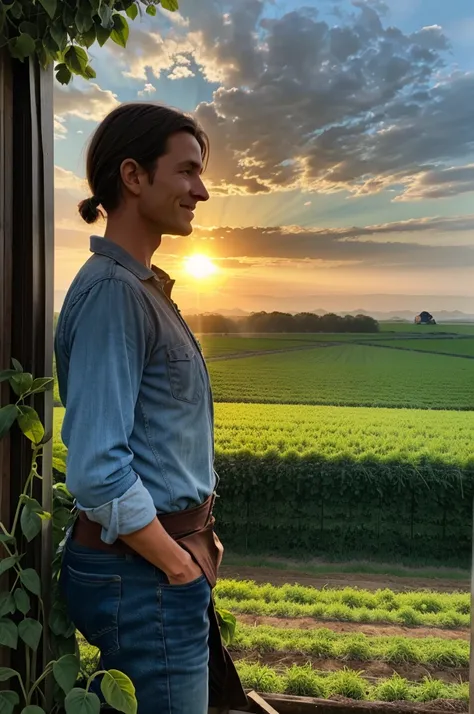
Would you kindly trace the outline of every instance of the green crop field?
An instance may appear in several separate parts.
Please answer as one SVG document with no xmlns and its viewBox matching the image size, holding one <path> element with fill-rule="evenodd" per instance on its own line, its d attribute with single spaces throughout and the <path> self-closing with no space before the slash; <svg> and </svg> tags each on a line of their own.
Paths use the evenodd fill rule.
<svg viewBox="0 0 474 714">
<path fill-rule="evenodd" d="M 463 356 L 469 356 L 474 357 L 474 335 L 472 338 L 468 337 L 456 338 L 434 338 L 424 339 L 420 338 L 406 339 L 381 340 L 377 340 L 377 344 L 384 346 L 401 348 L 407 350 L 418 350 Z"/>
<path fill-rule="evenodd" d="M 474 362 L 453 357 L 345 344 L 307 351 L 243 358 L 236 361 L 214 362 L 209 365 L 215 400 L 223 402 L 241 402 L 299 404 L 323 404 L 398 408 L 403 407 L 433 409 L 474 409 Z"/>
<path fill-rule="evenodd" d="M 297 334 L 291 339 L 280 339 L 269 336 L 265 337 L 250 337 L 201 335 L 199 339 L 205 358 L 210 358 L 245 352 L 262 352 L 274 350 L 285 350 L 300 346 L 307 346 L 307 340 L 301 340 Z"/>
<path fill-rule="evenodd" d="M 380 330 L 385 332 L 406 333 L 413 333 L 422 336 L 429 334 L 449 333 L 453 334 L 470 334 L 474 335 L 474 323 L 443 323 L 435 325 L 416 325 L 412 323 L 379 322 Z"/>
</svg>

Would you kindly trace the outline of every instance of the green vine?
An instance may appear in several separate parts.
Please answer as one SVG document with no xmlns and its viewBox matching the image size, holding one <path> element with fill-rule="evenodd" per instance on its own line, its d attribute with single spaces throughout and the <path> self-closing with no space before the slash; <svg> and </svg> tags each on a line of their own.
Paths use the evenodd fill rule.
<svg viewBox="0 0 474 714">
<path fill-rule="evenodd" d="M 0 49 L 5 46 L 13 58 L 23 61 L 36 55 L 42 67 L 46 69 L 51 63 L 55 63 L 56 79 L 62 84 L 68 84 L 75 74 L 87 79 L 93 79 L 96 75 L 90 64 L 88 49 L 96 42 L 102 47 L 109 39 L 125 48 L 128 40 L 129 28 L 127 17 L 132 20 L 144 12 L 151 16 L 156 16 L 158 4 L 172 12 L 178 10 L 178 0 L 3 0 L 0 4 Z"/>
<path fill-rule="evenodd" d="M 12 360 L 14 368 L 0 372 L 0 382 L 8 381 L 17 399 L 0 409 L 0 439 L 6 436 L 16 422 L 26 438 L 31 442 L 32 453 L 30 470 L 10 523 L 0 522 L 0 577 L 8 572 L 11 585 L 8 589 L 0 590 L 0 646 L 16 650 L 20 640 L 23 644 L 25 655 L 25 676 L 11 667 L 0 667 L 0 682 L 17 681 L 16 689 L 0 691 L 0 713 L 5 714 L 40 714 L 64 712 L 68 714 L 99 714 L 101 706 L 99 697 L 89 689 L 95 677 L 101 676 L 100 687 L 105 700 L 113 709 L 128 714 L 137 714 L 137 703 L 133 684 L 125 674 L 116 670 L 97 671 L 87 678 L 83 686 L 76 686 L 81 678 L 81 667 L 74 626 L 68 618 L 63 601 L 59 594 L 58 579 L 62 561 L 60 545 L 70 524 L 75 517 L 73 498 L 62 482 L 53 486 L 53 508 L 50 514 L 33 496 L 35 479 L 41 479 L 38 466 L 44 447 L 50 440 L 36 410 L 26 402 L 34 395 L 53 388 L 53 378 L 33 378 L 32 374 L 25 372 L 18 361 Z M 23 567 L 22 560 L 25 554 L 21 549 L 42 534 L 44 521 L 51 521 L 54 553 L 51 594 L 52 604 L 47 617 L 42 597 L 42 584 L 40 574 L 33 568 Z M 44 666 L 43 671 L 38 672 L 38 654 L 46 629 L 52 657 Z M 54 708 L 47 708 L 44 686 L 49 677 L 54 681 Z"/>
</svg>

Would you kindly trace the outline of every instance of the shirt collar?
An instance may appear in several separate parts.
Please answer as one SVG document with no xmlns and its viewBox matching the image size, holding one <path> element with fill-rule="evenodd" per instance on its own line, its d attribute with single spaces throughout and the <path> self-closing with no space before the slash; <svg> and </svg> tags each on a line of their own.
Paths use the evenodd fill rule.
<svg viewBox="0 0 474 714">
<path fill-rule="evenodd" d="M 124 249 L 114 242 L 102 237 L 93 235 L 90 239 L 90 251 L 110 258 L 132 273 L 138 278 L 143 281 L 151 279 L 156 279 L 161 285 L 166 294 L 170 296 L 174 282 L 166 272 L 154 265 L 149 268 L 135 259 Z"/>
</svg>

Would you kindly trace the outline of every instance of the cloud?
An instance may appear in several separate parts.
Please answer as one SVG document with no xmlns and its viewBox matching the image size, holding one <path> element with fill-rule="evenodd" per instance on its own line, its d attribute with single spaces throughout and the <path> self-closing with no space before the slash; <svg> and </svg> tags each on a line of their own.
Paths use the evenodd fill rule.
<svg viewBox="0 0 474 714">
<path fill-rule="evenodd" d="M 87 183 L 85 180 L 80 178 L 73 172 L 56 165 L 54 168 L 54 185 L 56 191 L 64 191 L 76 193 L 81 195 L 88 191 Z"/>
<path fill-rule="evenodd" d="M 468 192 L 474 191 L 474 164 L 467 164 L 469 165 L 432 170 L 419 173 L 409 185 L 405 192 L 394 200 L 407 201 L 425 199 L 445 198 Z"/>
<path fill-rule="evenodd" d="M 57 115 L 54 115 L 54 136 L 55 140 L 61 140 L 66 138 L 67 132 L 67 128 L 65 125 L 65 119 Z"/>
<path fill-rule="evenodd" d="M 173 70 L 167 77 L 171 80 L 176 80 L 185 78 L 194 77 L 195 75 L 193 71 L 189 69 L 189 67 L 181 65 L 177 65 Z"/>
<path fill-rule="evenodd" d="M 329 268 L 352 264 L 365 268 L 372 266 L 410 269 L 474 267 L 474 244 L 440 245 L 417 242 L 416 235 L 427 234 L 431 235 L 468 232 L 474 230 L 474 215 L 449 217 L 431 217 L 357 227 L 330 228 L 272 227 L 248 227 L 236 228 L 226 227 L 207 229 L 197 226 L 191 238 L 164 238 L 162 251 L 166 253 L 184 255 L 201 250 L 209 253 L 217 259 L 264 260 L 310 261 L 314 268 L 315 260 Z M 404 235 L 411 236 L 413 240 L 401 240 Z"/>
<path fill-rule="evenodd" d="M 141 97 L 149 96 L 152 94 L 156 93 L 156 87 L 155 87 L 150 83 L 146 83 L 143 89 L 137 92 L 138 96 L 143 96 Z"/>
<path fill-rule="evenodd" d="M 66 117 L 73 116 L 89 121 L 99 122 L 120 103 L 114 93 L 109 90 L 103 90 L 98 84 L 76 81 L 66 89 L 56 87 L 54 97 L 54 107 L 55 115 L 63 122 Z"/>
<path fill-rule="evenodd" d="M 196 115 L 211 136 L 211 157 L 207 176 L 214 194 L 253 194 L 295 189 L 329 193 L 343 190 L 357 196 L 373 194 L 395 186 L 397 196 L 409 191 L 419 175 L 435 168 L 442 170 L 473 152 L 472 117 L 474 110 L 474 72 L 447 71 L 444 58 L 451 46 L 440 25 L 427 26 L 410 33 L 385 23 L 386 3 L 356 1 L 348 12 L 341 3 L 335 23 L 321 18 L 315 8 L 297 8 L 278 18 L 263 0 L 201 0 L 181 0 L 180 9 L 187 21 L 186 28 L 176 25 L 155 34 L 132 28 L 129 45 L 122 58 L 127 76 L 145 78 L 148 71 L 158 77 L 167 71 L 173 79 L 183 75 L 179 55 L 193 62 L 189 71 L 198 72 L 208 81 L 219 85 L 211 101 L 198 105 Z"/>
</svg>

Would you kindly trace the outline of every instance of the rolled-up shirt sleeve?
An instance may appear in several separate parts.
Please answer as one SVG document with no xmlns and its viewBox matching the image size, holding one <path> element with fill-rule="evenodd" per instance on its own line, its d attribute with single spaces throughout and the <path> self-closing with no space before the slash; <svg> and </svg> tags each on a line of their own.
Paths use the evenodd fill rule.
<svg viewBox="0 0 474 714">
<path fill-rule="evenodd" d="M 132 467 L 133 455 L 129 443 L 133 429 L 141 382 L 152 328 L 141 300 L 130 285 L 120 279 L 108 278 L 99 282 L 75 302 L 64 321 L 63 344 L 69 361 L 66 387 L 63 391 L 66 409 L 62 432 L 62 438 L 68 450 L 66 482 L 77 503 L 78 508 L 86 512 L 89 519 L 102 525 L 102 541 L 111 544 L 121 535 L 129 534 L 146 526 L 156 517 L 156 509 L 152 497 Z"/>
</svg>

